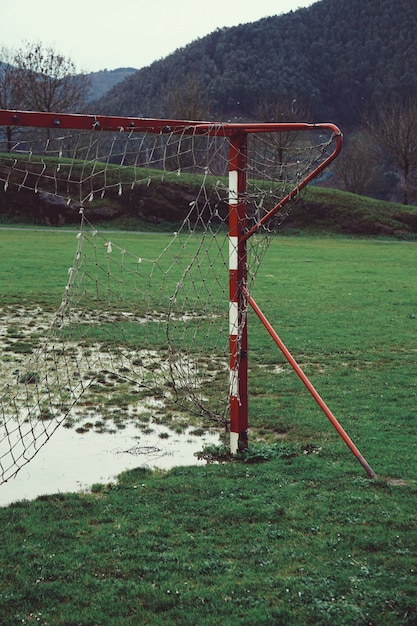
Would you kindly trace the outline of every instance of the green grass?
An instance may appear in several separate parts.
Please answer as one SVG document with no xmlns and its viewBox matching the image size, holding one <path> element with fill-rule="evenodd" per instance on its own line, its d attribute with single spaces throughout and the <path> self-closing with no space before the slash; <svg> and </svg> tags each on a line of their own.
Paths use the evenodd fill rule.
<svg viewBox="0 0 417 626">
<path fill-rule="evenodd" d="M 68 280 L 68 269 L 72 266 L 77 246 L 77 230 L 68 229 L 39 229 L 5 228 L 0 233 L 0 257 L 1 261 L 0 272 L 0 303 L 5 305 L 17 302 L 42 306 L 58 306 Z M 124 247 L 134 254 L 145 258 L 154 259 L 172 239 L 172 233 L 167 235 L 156 233 L 118 233 L 112 232 L 107 234 L 114 244 Z"/>
<path fill-rule="evenodd" d="M 391 486 L 382 481 L 369 481 L 357 473 L 356 468 L 328 450 L 318 454 L 285 456 L 261 465 L 230 464 L 200 468 L 179 468 L 165 474 L 152 474 L 140 469 L 123 474 L 116 486 L 96 486 L 92 495 L 58 495 L 16 505 L 1 512 L 3 535 L 2 565 L 7 574 L 1 585 L 0 610 L 3 624 L 27 623 L 56 624 L 254 624 L 317 625 L 414 624 L 417 618 L 415 505 L 416 485 Z"/>
<path fill-rule="evenodd" d="M 289 223 L 299 232 L 303 231 L 320 233 L 349 234 L 365 236 L 373 235 L 386 236 L 394 236 L 400 239 L 408 239 L 415 240 L 417 231 L 417 208 L 413 206 L 405 206 L 400 204 L 358 195 L 339 190 L 311 185 L 307 189 L 300 202 L 295 203 L 292 214 L 288 219 Z M 288 225 L 285 221 L 284 227 Z"/>
<path fill-rule="evenodd" d="M 371 481 L 283 358 L 252 312 L 249 321 L 250 353 L 250 427 L 251 455 L 244 461 L 152 473 L 140 468 L 123 474 L 116 485 L 95 485 L 92 494 L 58 494 L 0 509 L 3 538 L 1 555 L 0 624 L 36 623 L 54 625 L 84 624 L 278 625 L 381 626 L 417 624 L 416 435 L 416 382 L 415 369 L 417 309 L 416 245 L 390 240 L 350 240 L 342 238 L 276 237 L 259 270 L 252 294 L 314 385 L 379 476 Z M 51 308 L 59 304 L 76 245 L 75 233 L 0 230 L 1 259 L 0 300 L 3 307 L 22 303 Z M 150 256 L 166 235 L 117 234 L 115 238 L 137 254 Z M 256 437 L 265 442 L 260 449 L 253 443 Z"/>
</svg>

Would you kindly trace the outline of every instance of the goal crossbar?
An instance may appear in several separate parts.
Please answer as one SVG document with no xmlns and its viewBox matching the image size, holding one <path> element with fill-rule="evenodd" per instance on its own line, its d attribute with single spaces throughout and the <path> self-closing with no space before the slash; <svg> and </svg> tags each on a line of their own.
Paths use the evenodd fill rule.
<svg viewBox="0 0 417 626">
<path fill-rule="evenodd" d="M 337 156 L 342 146 L 342 134 L 339 128 L 333 123 L 235 123 L 143 118 L 81 114 L 76 114 L 45 112 L 38 112 L 0 109 L 0 126 L 14 126 L 63 129 L 142 132 L 147 131 L 154 133 L 164 132 L 217 135 L 226 137 L 238 133 L 251 134 L 271 132 L 295 132 L 316 130 L 331 131 L 335 136 L 335 150 L 331 160 Z"/>
</svg>

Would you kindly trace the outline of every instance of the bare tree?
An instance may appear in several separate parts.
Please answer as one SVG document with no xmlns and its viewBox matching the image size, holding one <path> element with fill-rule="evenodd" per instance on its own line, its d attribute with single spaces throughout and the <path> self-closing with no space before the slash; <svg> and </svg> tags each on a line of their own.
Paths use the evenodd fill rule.
<svg viewBox="0 0 417 626">
<path fill-rule="evenodd" d="M 206 120 L 210 119 L 211 113 L 211 103 L 205 89 L 197 77 L 190 75 L 182 85 L 174 88 L 170 91 L 166 101 L 166 112 L 167 116 L 176 119 L 188 120 L 192 121 L 201 120 Z"/>
<path fill-rule="evenodd" d="M 165 113 L 169 118 L 183 120 L 196 121 L 200 120 L 205 121 L 209 120 L 211 116 L 211 102 L 208 96 L 207 91 L 198 78 L 190 74 L 183 84 L 174 87 L 168 91 L 164 106 Z M 205 140 L 199 137 L 184 135 L 179 143 L 171 146 L 170 150 L 164 150 L 165 154 L 171 157 L 170 162 L 166 163 L 166 167 L 173 169 L 186 169 L 194 171 L 199 168 L 204 160 Z M 200 155 L 198 146 L 203 151 Z"/>
<path fill-rule="evenodd" d="M 402 176 L 403 182 L 403 204 L 409 204 L 413 180 L 417 167 L 417 98 L 411 98 L 405 101 L 396 100 L 382 106 L 365 120 L 365 127 L 367 131 L 369 143 L 375 145 L 384 158 L 389 157 Z"/>
<path fill-rule="evenodd" d="M 255 116 L 261 121 L 266 122 L 282 123 L 301 122 L 309 121 L 311 117 L 311 113 L 307 104 L 294 96 L 284 95 L 275 98 L 270 95 L 266 94 L 259 99 L 255 112 Z"/>
<path fill-rule="evenodd" d="M 308 106 L 302 101 L 294 97 L 284 95 L 276 99 L 266 95 L 258 102 L 255 112 L 255 116 L 258 121 L 270 123 L 297 123 L 309 121 L 310 113 Z M 287 153 L 300 141 L 300 134 L 295 132 L 287 131 L 289 132 L 272 133 L 262 138 L 258 138 L 258 142 L 265 144 L 265 149 L 274 155 L 275 166 L 279 169 L 286 163 L 287 157 Z"/>
<path fill-rule="evenodd" d="M 14 64 L 14 55 L 13 51 L 3 46 L 0 50 L 0 108 L 5 109 L 16 109 L 20 108 L 23 94 L 22 93 L 23 85 L 19 79 L 19 73 Z M 12 142 L 13 133 L 17 130 L 13 127 L 9 126 L 2 130 L 6 135 L 7 152 L 11 152 Z"/>
<path fill-rule="evenodd" d="M 40 43 L 27 43 L 24 47 L 17 50 L 13 57 L 13 64 L 16 69 L 20 86 L 25 88 L 21 90 L 22 95 L 21 108 L 49 112 L 81 112 L 85 107 L 91 85 L 89 76 L 83 73 L 78 73 L 74 64 L 70 59 L 58 53 L 51 47 L 45 47 Z"/>
<path fill-rule="evenodd" d="M 378 185 L 381 175 L 381 168 L 377 162 L 372 156 L 372 154 L 367 137 L 363 132 L 358 134 L 347 140 L 343 150 L 336 162 L 334 170 L 336 176 L 342 188 L 349 192 L 361 195 L 371 195 L 373 191 Z"/>
<path fill-rule="evenodd" d="M 17 69 L 14 65 L 14 53 L 8 48 L 3 46 L 0 50 L 0 108 L 5 109 L 15 109 L 19 106 L 21 95 L 17 78 L 18 74 Z"/>
</svg>

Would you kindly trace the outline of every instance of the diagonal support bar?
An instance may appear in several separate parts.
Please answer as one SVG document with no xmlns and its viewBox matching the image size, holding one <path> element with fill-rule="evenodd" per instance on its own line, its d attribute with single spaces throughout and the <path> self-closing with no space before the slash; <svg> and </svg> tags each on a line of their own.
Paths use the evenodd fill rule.
<svg viewBox="0 0 417 626">
<path fill-rule="evenodd" d="M 341 150 L 343 138 L 342 134 L 338 128 L 331 125 L 329 125 L 334 131 L 331 141 L 335 143 L 333 151 L 326 159 L 304 178 L 301 182 L 294 186 L 292 190 L 277 204 L 265 214 L 261 220 L 255 224 L 244 234 L 243 239 L 247 239 L 255 233 L 275 215 L 288 203 L 296 197 L 300 192 L 305 187 L 315 178 L 337 157 Z"/>
<path fill-rule="evenodd" d="M 367 462 L 353 442 L 328 407 L 291 354 L 288 350 L 254 300 L 250 295 L 244 286 L 243 290 L 248 302 L 270 335 L 281 351 L 288 362 L 292 367 L 319 406 L 336 430 L 346 444 L 350 449 L 370 477 L 375 478 L 376 474 Z"/>
</svg>

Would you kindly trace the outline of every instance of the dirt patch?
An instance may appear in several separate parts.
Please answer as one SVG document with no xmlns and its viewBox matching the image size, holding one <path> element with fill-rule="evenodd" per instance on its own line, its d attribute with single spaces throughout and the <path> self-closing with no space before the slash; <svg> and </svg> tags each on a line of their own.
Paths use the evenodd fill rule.
<svg viewBox="0 0 417 626">
<path fill-rule="evenodd" d="M 392 486 L 409 486 L 409 482 L 403 479 L 395 478 L 389 478 L 387 479 L 386 480 L 387 484 L 391 485 Z"/>
</svg>

